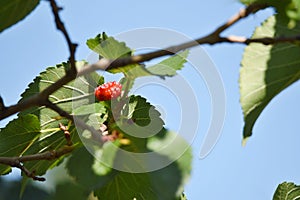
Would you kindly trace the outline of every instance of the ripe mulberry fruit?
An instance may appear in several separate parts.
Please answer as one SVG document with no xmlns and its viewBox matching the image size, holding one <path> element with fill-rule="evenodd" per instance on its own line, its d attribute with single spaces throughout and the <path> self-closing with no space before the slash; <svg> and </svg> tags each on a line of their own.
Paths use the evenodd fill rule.
<svg viewBox="0 0 300 200">
<path fill-rule="evenodd" d="M 94 93 L 96 98 L 100 101 L 104 101 L 109 100 L 116 98 L 121 95 L 122 89 L 122 85 L 119 83 L 115 81 L 111 82 L 108 82 L 99 86 L 95 89 L 95 93 Z"/>
</svg>

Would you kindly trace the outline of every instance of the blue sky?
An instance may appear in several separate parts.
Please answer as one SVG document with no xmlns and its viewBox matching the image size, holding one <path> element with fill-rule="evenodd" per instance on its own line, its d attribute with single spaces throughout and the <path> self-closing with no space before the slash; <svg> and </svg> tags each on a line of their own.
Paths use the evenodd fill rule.
<svg viewBox="0 0 300 200">
<path fill-rule="evenodd" d="M 187 199 L 206 199 L 213 200 L 222 199 L 243 200 L 262 199 L 270 199 L 278 184 L 284 181 L 293 181 L 299 184 L 300 180 L 299 170 L 300 164 L 297 157 L 297 153 L 300 149 L 299 118 L 299 83 L 294 84 L 275 98 L 262 114 L 254 128 L 254 136 L 249 139 L 245 147 L 241 146 L 243 119 L 241 108 L 239 102 L 239 89 L 238 82 L 240 63 L 242 57 L 243 45 L 222 44 L 202 47 L 215 64 L 223 80 L 227 99 L 226 108 L 227 112 L 222 134 L 217 144 L 211 153 L 204 159 L 200 160 L 198 157 L 205 132 L 208 126 L 210 112 L 208 108 L 209 96 L 204 83 L 195 79 L 198 77 L 186 77 L 190 83 L 196 82 L 195 91 L 200 91 L 198 95 L 201 117 L 201 121 L 197 138 L 193 143 L 194 158 L 192 176 L 186 188 Z M 90 54 L 90 50 L 85 46 L 86 39 L 104 31 L 111 35 L 138 28 L 155 27 L 170 29 L 184 34 L 192 38 L 202 36 L 213 30 L 240 9 L 242 5 L 235 1 L 229 0 L 214 0 L 202 2 L 189 0 L 185 1 L 139 1 L 135 0 L 127 1 L 76 1 L 66 0 L 59 2 L 64 8 L 61 15 L 73 40 L 79 44 L 76 55 L 77 59 L 85 59 Z M 49 66 L 65 61 L 69 57 L 65 41 L 61 34 L 55 28 L 52 15 L 47 2 L 43 0 L 33 13 L 20 23 L 0 34 L 0 48 L 2 65 L 0 73 L 0 93 L 7 105 L 14 104 L 19 100 L 19 96 L 36 75 Z M 256 26 L 273 11 L 267 10 L 240 22 L 225 32 L 227 34 L 250 36 Z M 154 101 L 154 104 L 164 105 L 166 101 L 150 94 L 149 98 Z M 168 127 L 176 127 L 176 120 L 170 119 Z M 0 122 L 0 126 L 5 126 L 6 120 Z"/>
</svg>

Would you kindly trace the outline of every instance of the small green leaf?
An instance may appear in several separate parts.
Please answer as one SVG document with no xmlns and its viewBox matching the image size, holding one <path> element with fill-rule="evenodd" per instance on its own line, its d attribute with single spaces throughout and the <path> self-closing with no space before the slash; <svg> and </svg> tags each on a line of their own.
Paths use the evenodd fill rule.
<svg viewBox="0 0 300 200">
<path fill-rule="evenodd" d="M 13 25 L 19 21 L 23 19 L 28 15 L 36 8 L 40 1 L 38 0 L 1 0 L 0 3 L 0 32 Z"/>
<path fill-rule="evenodd" d="M 277 188 L 273 197 L 273 200 L 293 200 L 300 199 L 300 186 L 295 185 L 294 183 L 288 182 L 282 182 Z"/>
<path fill-rule="evenodd" d="M 109 72 L 114 73 L 119 73 L 121 72 L 125 74 L 126 78 L 133 80 L 140 77 L 149 76 L 158 76 L 162 77 L 171 76 L 175 76 L 177 71 L 182 69 L 184 67 L 184 63 L 186 63 L 186 59 L 188 55 L 189 51 L 185 50 L 164 60 L 159 63 L 149 67 L 146 67 L 143 65 L 134 64 L 136 65 L 130 65 L 123 67 L 111 69 L 110 68 Z"/>
<path fill-rule="evenodd" d="M 103 104 L 99 103 L 91 103 L 93 104 L 84 105 L 76 108 L 73 112 L 74 115 L 85 115 L 97 113 L 101 114 L 106 112 L 105 106 Z"/>
<path fill-rule="evenodd" d="M 181 69 L 186 61 L 188 54 L 188 50 L 179 53 L 166 59 L 159 63 L 155 65 L 151 66 L 147 68 L 143 65 L 136 64 L 124 66 L 117 68 L 107 70 L 112 73 L 124 73 L 126 77 L 133 80 L 138 77 L 154 75 L 161 76 L 161 77 L 168 76 L 172 76 L 176 75 L 176 71 Z M 114 59 L 131 56 L 132 52 L 130 48 L 126 46 L 125 42 L 120 42 L 116 40 L 112 37 L 107 37 L 105 33 L 101 34 L 103 35 L 98 35 L 94 38 L 87 41 L 89 48 L 97 53 L 102 57 L 109 59 Z"/>
<path fill-rule="evenodd" d="M 240 72 L 240 93 L 241 97 L 240 99 L 243 111 L 245 124 L 244 126 L 243 135 L 244 139 L 252 135 L 253 126 L 263 110 L 276 95 L 295 82 L 300 79 L 300 47 L 298 44 L 288 43 L 272 45 L 267 45 L 252 43 L 246 47 L 241 65 L 242 65 Z M 252 38 L 265 37 L 277 37 L 284 36 L 286 37 L 298 35 L 300 34 L 300 23 L 293 29 L 288 28 L 289 19 L 284 20 L 280 17 L 276 16 L 277 17 L 272 16 L 263 23 L 263 25 L 257 28 Z"/>
<path fill-rule="evenodd" d="M 181 69 L 184 67 L 184 63 L 186 63 L 186 59 L 189 53 L 188 49 L 184 51 L 179 53 L 167 59 L 166 59 L 159 63 L 155 65 L 149 67 L 146 69 L 154 75 L 165 76 L 173 76 L 177 74 L 176 71 Z"/>
<path fill-rule="evenodd" d="M 38 137 L 40 134 L 40 124 L 38 118 L 34 115 L 26 115 L 13 120 L 7 124 L 6 128 L 1 129 L 0 136 L 0 156 L 6 157 L 19 156 L 23 155 L 24 153 L 32 144 Z M 0 174 L 6 174 L 10 169 L 8 166 L 0 165 Z"/>
<path fill-rule="evenodd" d="M 128 105 L 124 108 L 123 113 L 123 118 L 121 118 L 121 121 L 117 121 L 118 126 L 122 132 L 140 138 L 147 138 L 160 132 L 163 128 L 164 122 L 160 117 L 160 113 L 156 110 L 154 106 L 149 103 L 146 99 L 140 96 L 136 96 L 132 95 L 129 99 Z"/>
<path fill-rule="evenodd" d="M 115 59 L 124 57 L 131 56 L 132 53 L 130 48 L 128 48 L 124 42 L 120 42 L 116 40 L 112 37 L 108 37 L 105 33 L 97 35 L 95 38 L 94 38 L 87 40 L 87 46 L 93 51 L 99 54 L 101 57 L 109 59 Z"/>
</svg>

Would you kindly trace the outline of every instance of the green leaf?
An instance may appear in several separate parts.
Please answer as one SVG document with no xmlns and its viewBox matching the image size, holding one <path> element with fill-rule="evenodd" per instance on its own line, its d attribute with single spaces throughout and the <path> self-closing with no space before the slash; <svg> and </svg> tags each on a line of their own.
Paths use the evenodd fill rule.
<svg viewBox="0 0 300 200">
<path fill-rule="evenodd" d="M 19 21 L 23 19 L 28 15 L 36 8 L 40 1 L 38 0 L 25 0 L 27 1 L 21 0 L 1 0 L 0 3 L 0 32 L 11 26 Z"/>
<path fill-rule="evenodd" d="M 91 73 L 93 74 L 83 77 L 77 78 L 76 80 L 69 83 L 65 85 L 52 94 L 50 96 L 50 101 L 57 105 L 61 108 L 67 112 L 72 113 L 72 110 L 80 106 L 95 102 L 94 94 L 94 90 L 100 77 L 97 73 Z M 30 97 L 39 93 L 51 85 L 58 80 L 63 77 L 70 68 L 70 63 L 63 63 L 54 67 L 50 67 L 48 68 L 38 76 L 33 81 L 22 95 L 22 99 L 19 101 L 22 101 Z M 43 107 L 35 107 L 22 112 L 21 111 L 20 115 L 31 113 L 37 115 L 40 119 L 42 128 L 46 129 L 51 128 L 57 128 L 61 121 L 57 120 L 60 116 L 58 114 L 50 109 Z M 79 69 L 84 67 L 85 62 L 76 62 L 77 68 Z"/>
<path fill-rule="evenodd" d="M 295 185 L 294 183 L 288 182 L 282 182 L 277 188 L 273 197 L 273 200 L 293 200 L 300 199 L 300 186 Z"/>
<path fill-rule="evenodd" d="M 127 106 L 122 111 L 123 117 L 120 121 L 116 121 L 118 126 L 122 132 L 132 136 L 135 136 L 139 138 L 147 138 L 160 132 L 163 128 L 164 122 L 160 117 L 160 113 L 156 110 L 154 106 L 149 103 L 146 99 L 140 96 L 136 96 L 132 95 L 129 99 Z"/>
<path fill-rule="evenodd" d="M 24 154 L 24 151 L 26 151 L 38 137 L 40 134 L 40 125 L 39 121 L 37 117 L 33 115 L 26 115 L 13 120 L 13 121 L 9 122 L 7 126 L 1 130 L 0 135 L 0 156 L 5 157 L 20 156 Z M 2 165 L 0 165 L 0 175 L 5 174 L 10 171 L 10 167 Z"/>
<path fill-rule="evenodd" d="M 181 70 L 186 62 L 186 59 L 188 55 L 189 51 L 185 50 L 160 62 L 159 63 L 149 67 L 144 67 L 146 66 L 136 64 L 134 65 L 130 65 L 123 67 L 111 69 L 110 68 L 109 72 L 114 73 L 119 73 L 121 72 L 125 74 L 126 78 L 133 80 L 139 77 L 148 76 L 156 76 L 165 77 L 169 76 L 169 77 L 177 75 L 176 71 Z"/>
<path fill-rule="evenodd" d="M 124 57 L 131 56 L 132 53 L 130 48 L 128 48 L 124 42 L 120 42 L 116 40 L 112 37 L 108 37 L 105 33 L 97 35 L 95 38 L 88 39 L 86 43 L 89 48 L 93 51 L 100 55 L 101 57 L 109 59 L 115 59 Z"/>
<path fill-rule="evenodd" d="M 56 150 L 66 145 L 66 140 L 64 135 L 64 131 L 60 130 L 59 125 L 60 123 L 68 127 L 71 135 L 71 139 L 74 145 L 81 142 L 74 124 L 73 124 L 67 119 L 60 117 L 59 114 L 45 107 L 34 107 L 19 113 L 19 116 L 23 116 L 29 114 L 33 114 L 37 116 L 41 125 L 41 133 L 38 138 L 27 150 L 24 155 L 34 154 L 47 151 Z M 91 73 L 91 74 L 78 78 L 59 89 L 50 96 L 50 101 L 51 101 L 64 110 L 69 113 L 81 106 L 96 102 L 95 101 L 94 96 L 94 88 L 96 87 L 100 77 L 97 73 Z M 55 67 L 50 67 L 43 72 L 37 77 L 33 81 L 22 95 L 21 102 L 33 95 L 35 95 L 42 91 L 58 80 L 63 77 L 70 68 L 69 63 L 64 63 Z M 35 170 L 36 175 L 41 175 L 45 174 L 47 170 L 53 168 L 61 163 L 65 156 L 62 156 L 61 158 L 49 161 L 38 161 L 26 162 L 25 165 L 29 170 Z M 75 62 L 78 69 L 83 68 L 86 62 Z"/>
<path fill-rule="evenodd" d="M 44 136 L 40 136 L 24 153 L 24 155 L 30 155 L 40 153 L 47 151 L 50 151 L 57 150 L 64 147 L 67 143 L 63 131 L 59 130 L 60 131 L 52 131 L 47 134 L 44 134 Z M 27 169 L 31 171 L 35 171 L 35 175 L 43 176 L 48 170 L 53 168 L 61 164 L 64 159 L 69 154 L 65 155 L 64 155 L 59 158 L 52 160 L 42 160 L 32 161 L 24 163 L 24 165 Z M 75 145 L 81 142 L 78 136 L 77 130 L 76 130 L 75 126 L 70 126 L 69 130 L 73 144 Z"/>
<path fill-rule="evenodd" d="M 192 151 L 190 146 L 191 145 L 186 142 L 184 138 L 174 132 L 169 131 L 165 129 L 164 128 L 161 132 L 154 137 L 149 138 L 147 146 L 151 151 L 156 152 L 161 155 L 163 155 L 167 157 L 171 160 L 176 162 L 177 167 L 180 171 L 181 175 L 181 181 L 179 185 L 178 186 L 178 190 L 176 194 L 177 196 L 182 194 L 184 187 L 184 185 L 188 180 L 189 179 L 192 167 L 191 168 L 192 158 Z"/>
<path fill-rule="evenodd" d="M 68 170 L 69 175 L 73 177 L 79 185 L 80 185 L 85 188 L 90 189 L 94 189 L 102 186 L 106 184 L 114 175 L 114 173 L 110 173 L 111 169 L 107 168 L 104 164 L 100 163 L 92 154 L 85 149 L 85 147 L 82 147 L 72 153 L 72 155 L 68 161 L 66 165 L 66 169 Z M 107 156 L 110 156 L 109 152 L 107 150 Z M 110 158 L 114 159 L 114 155 Z M 103 146 L 104 150 L 107 147 Z M 96 166 L 100 168 L 98 168 L 94 167 Z"/>
<path fill-rule="evenodd" d="M 184 185 L 190 175 L 191 168 L 192 154 L 190 148 L 181 148 L 181 146 L 186 147 L 190 146 L 185 141 L 174 133 L 164 130 L 150 139 L 148 145 L 149 151 L 154 153 L 159 161 L 166 162 L 170 164 L 156 171 L 139 173 L 132 173 L 114 170 L 108 167 L 107 164 L 113 166 L 122 164 L 126 165 L 128 161 L 140 162 L 128 157 L 124 157 L 120 152 L 118 147 L 121 143 L 105 143 L 103 147 L 96 150 L 94 156 L 83 147 L 73 153 L 66 166 L 68 172 L 80 186 L 88 190 L 93 189 L 96 196 L 100 199 L 109 199 L 113 200 L 130 199 L 149 199 L 153 200 L 160 199 L 178 199 L 182 194 Z M 139 145 L 131 144 L 137 141 L 133 141 L 129 146 L 134 146 L 137 148 L 144 148 Z M 142 158 L 152 159 L 146 156 Z M 149 160 L 144 163 L 152 162 Z M 134 152 L 140 152 L 139 149 Z M 164 149 L 168 146 L 168 150 Z M 142 139 L 147 141 L 149 139 Z"/>
<path fill-rule="evenodd" d="M 183 68 L 185 63 L 186 63 L 186 59 L 189 53 L 189 51 L 187 50 L 185 50 L 169 58 L 168 58 L 157 64 L 149 67 L 147 69 L 148 71 L 155 75 L 164 76 L 173 76 L 177 74 L 176 71 L 181 69 Z"/>
<path fill-rule="evenodd" d="M 93 104 L 89 104 L 78 107 L 74 110 L 73 109 L 73 114 L 76 115 L 86 115 L 90 114 L 99 113 L 101 114 L 106 112 L 105 106 L 103 104 L 99 103 L 91 103 Z"/>
<path fill-rule="evenodd" d="M 188 50 L 179 53 L 166 59 L 159 63 L 155 65 L 151 66 L 147 68 L 143 65 L 136 64 L 124 66 L 117 68 L 107 70 L 112 73 L 124 73 L 127 78 L 133 80 L 139 77 L 146 76 L 155 75 L 163 77 L 168 76 L 172 76 L 176 75 L 176 71 L 181 69 L 186 61 L 188 54 Z M 87 40 L 87 44 L 89 48 L 97 53 L 102 57 L 109 59 L 114 59 L 131 56 L 132 52 L 130 48 L 126 46 L 125 42 L 120 42 L 116 40 L 112 37 L 108 37 L 104 32 L 102 35 L 98 34 L 95 38 Z"/>
<path fill-rule="evenodd" d="M 114 161 L 118 150 L 119 149 L 115 147 L 120 147 L 121 145 L 119 140 L 117 140 L 113 142 L 106 142 L 101 149 L 97 149 L 94 155 L 95 159 L 92 167 L 94 171 L 97 175 L 106 175 L 108 174 L 113 170 L 109 167 L 114 165 Z"/>
<path fill-rule="evenodd" d="M 172 156 L 178 158 L 178 155 L 175 156 L 178 146 L 173 146 L 169 147 L 175 151 L 169 151 L 169 155 L 165 155 L 157 153 L 157 159 L 161 161 L 167 161 L 171 163 L 170 165 L 155 171 L 142 173 L 131 173 L 120 171 L 116 171 L 116 174 L 103 186 L 94 191 L 95 195 L 99 198 L 115 200 L 128 199 L 147 199 L 156 200 L 160 199 L 169 200 L 178 199 L 181 195 L 183 191 L 183 186 L 186 182 L 189 176 L 191 167 L 191 151 L 188 149 L 180 154 L 179 159 L 172 161 Z M 169 144 L 169 140 L 170 138 L 174 138 L 174 133 L 170 132 L 164 132 L 162 137 L 157 137 L 155 143 L 161 145 L 162 147 Z M 121 163 L 129 158 L 122 158 L 117 156 L 116 160 Z M 185 143 L 185 141 L 181 139 L 181 144 Z M 151 144 L 155 140 L 149 141 Z M 156 145 L 149 144 L 149 146 L 154 146 Z M 168 138 L 168 139 L 161 139 L 164 137 Z M 123 161 L 119 159 L 124 159 Z"/>
<path fill-rule="evenodd" d="M 245 123 L 243 133 L 244 139 L 252 135 L 252 129 L 257 119 L 263 110 L 276 95 L 295 82 L 300 78 L 300 47 L 298 44 L 286 43 L 273 45 L 267 45 L 251 43 L 245 50 L 241 65 L 242 65 L 240 72 L 240 91 L 241 99 L 240 99 L 243 111 Z M 263 25 L 257 28 L 252 38 L 263 37 L 277 37 L 284 36 L 286 37 L 298 35 L 300 34 L 300 22 L 293 30 L 288 28 L 289 19 L 282 20 L 282 18 L 273 16 L 266 20 Z"/>
</svg>

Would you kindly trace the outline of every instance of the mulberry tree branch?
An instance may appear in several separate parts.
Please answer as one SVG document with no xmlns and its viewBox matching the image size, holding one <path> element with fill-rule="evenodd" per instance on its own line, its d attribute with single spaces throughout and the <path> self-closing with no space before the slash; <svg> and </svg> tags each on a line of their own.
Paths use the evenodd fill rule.
<svg viewBox="0 0 300 200">
<path fill-rule="evenodd" d="M 259 43 L 267 45 L 285 42 L 292 42 L 299 41 L 299 36 L 297 36 L 286 38 L 261 38 L 251 39 L 237 36 L 221 37 L 221 33 L 239 21 L 258 11 L 267 7 L 267 4 L 252 4 L 245 8 L 240 10 L 237 14 L 232 17 L 225 23 L 220 26 L 214 31 L 207 35 L 198 39 L 181 44 L 172 46 L 168 48 L 143 54 L 130 56 L 130 57 L 115 59 L 117 60 L 111 60 L 103 58 L 97 62 L 93 64 L 88 65 L 82 69 L 78 71 L 77 76 L 82 76 L 90 73 L 97 70 L 104 70 L 121 67 L 126 65 L 140 63 L 164 56 L 168 55 L 172 55 L 180 51 L 197 46 L 203 44 L 207 44 L 211 45 L 221 43 L 238 43 L 242 44 Z M 64 85 L 76 78 L 76 74 L 72 73 L 67 73 L 66 75 L 50 86 L 38 94 L 22 101 L 14 105 L 7 107 L 1 110 L 0 115 L 0 120 L 19 112 L 34 106 L 43 106 L 48 103 L 48 99 L 49 95 L 56 91 Z M 54 0 L 50 0 L 51 4 L 53 7 L 54 16 L 58 16 L 58 8 L 56 5 Z M 61 26 L 60 20 L 57 22 L 57 17 L 55 17 L 57 26 Z M 67 30 L 62 29 L 63 34 Z M 72 55 L 71 47 L 70 49 L 70 54 Z M 69 44 L 68 40 L 67 38 L 67 43 Z"/>
</svg>

